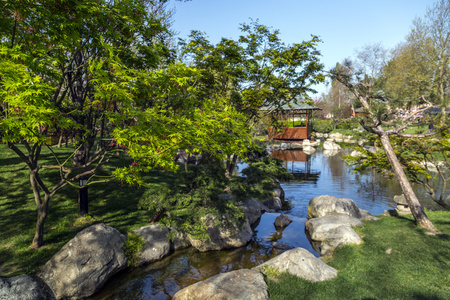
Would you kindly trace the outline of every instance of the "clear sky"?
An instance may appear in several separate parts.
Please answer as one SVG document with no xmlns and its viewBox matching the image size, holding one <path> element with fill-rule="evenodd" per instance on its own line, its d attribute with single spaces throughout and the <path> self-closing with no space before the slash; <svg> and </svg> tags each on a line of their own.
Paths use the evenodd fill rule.
<svg viewBox="0 0 450 300">
<path fill-rule="evenodd" d="M 282 39 L 286 44 L 297 43 L 310 38 L 311 34 L 319 36 L 323 42 L 319 46 L 322 56 L 322 62 L 327 70 L 347 57 L 353 57 L 355 50 L 368 44 L 381 42 L 385 48 L 392 48 L 404 39 L 410 30 L 415 17 L 422 17 L 435 0 L 285 0 L 194 0 L 186 2 L 171 1 L 168 7 L 175 8 L 174 28 L 180 38 L 186 38 L 191 30 L 199 30 L 208 34 L 210 42 L 217 43 L 223 37 L 237 39 L 240 34 L 239 25 L 258 19 L 260 23 L 280 30 Z M 320 92 L 325 92 L 325 86 L 321 85 L 315 88 Z"/>
</svg>

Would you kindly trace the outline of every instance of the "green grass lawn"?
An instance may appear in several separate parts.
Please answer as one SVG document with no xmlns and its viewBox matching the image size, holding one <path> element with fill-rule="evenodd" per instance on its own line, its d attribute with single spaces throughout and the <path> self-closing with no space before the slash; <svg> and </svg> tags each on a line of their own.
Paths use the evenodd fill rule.
<svg viewBox="0 0 450 300">
<path fill-rule="evenodd" d="M 38 271 L 41 266 L 69 240 L 78 232 L 91 224 L 103 222 L 117 229 L 123 233 L 148 224 L 150 217 L 146 211 L 137 210 L 137 204 L 144 191 L 142 188 L 122 186 L 116 181 L 96 184 L 89 188 L 89 215 L 83 218 L 79 217 L 79 209 L 77 201 L 77 189 L 70 186 L 67 186 L 58 192 L 50 201 L 49 215 L 45 224 L 44 246 L 37 250 L 28 249 L 34 236 L 36 217 L 36 207 L 30 186 L 27 167 L 16 155 L 12 150 L 0 144 L 0 276 L 9 276 L 21 274 L 32 274 Z M 147 175 L 145 179 L 158 185 L 170 187 L 172 179 L 170 173 L 164 173 L 163 177 L 158 170 Z M 60 158 L 67 158 L 72 152 L 74 148 L 52 148 Z M 57 177 L 41 169 L 42 178 L 47 182 L 55 181 Z M 51 154 L 47 149 L 43 149 L 43 161 L 47 164 L 53 163 Z M 116 166 L 123 165 L 126 158 L 118 156 L 112 163 Z M 108 174 L 108 170 L 104 170 L 104 175 Z"/>
<path fill-rule="evenodd" d="M 358 231 L 364 237 L 364 243 L 360 245 L 345 246 L 338 249 L 332 258 L 327 259 L 327 263 L 338 270 L 338 276 L 329 282 L 312 283 L 284 273 L 268 279 L 270 299 L 444 299 L 450 299 L 450 212 L 427 212 L 430 218 L 438 229 L 442 231 L 442 235 L 427 235 L 425 231 L 415 226 L 412 217 L 389 217 L 383 216 L 377 221 L 364 222 L 363 228 Z"/>
</svg>

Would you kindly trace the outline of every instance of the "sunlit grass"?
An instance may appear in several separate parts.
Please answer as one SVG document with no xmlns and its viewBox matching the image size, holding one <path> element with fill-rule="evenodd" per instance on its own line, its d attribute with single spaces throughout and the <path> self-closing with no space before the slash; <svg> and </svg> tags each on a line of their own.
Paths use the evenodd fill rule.
<svg viewBox="0 0 450 300">
<path fill-rule="evenodd" d="M 427 212 L 435 226 L 444 233 L 440 235 L 427 235 L 425 231 L 415 226 L 411 217 L 383 217 L 378 221 L 365 222 L 363 228 L 358 231 L 364 238 L 363 245 L 345 246 L 337 250 L 334 255 L 327 263 L 338 270 L 338 275 L 334 280 L 318 283 L 312 283 L 287 274 L 281 274 L 274 280 L 268 280 L 270 299 L 450 299 L 450 212 Z"/>
</svg>

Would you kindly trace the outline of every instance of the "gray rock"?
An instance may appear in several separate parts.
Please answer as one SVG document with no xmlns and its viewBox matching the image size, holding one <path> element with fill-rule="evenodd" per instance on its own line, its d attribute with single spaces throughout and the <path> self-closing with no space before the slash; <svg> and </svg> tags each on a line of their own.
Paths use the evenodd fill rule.
<svg viewBox="0 0 450 300">
<path fill-rule="evenodd" d="M 284 251 L 292 249 L 293 247 L 290 246 L 286 244 L 278 242 L 273 242 L 272 241 L 271 246 L 274 248 L 278 250 L 280 250 Z"/>
<path fill-rule="evenodd" d="M 367 157 L 359 151 L 355 150 L 351 152 L 350 156 L 355 157 Z"/>
<path fill-rule="evenodd" d="M 298 143 L 291 143 L 291 149 L 300 149 L 302 148 L 302 144 Z"/>
<path fill-rule="evenodd" d="M 262 203 L 269 208 L 271 210 L 277 211 L 281 210 L 282 206 L 282 203 L 280 197 L 274 197 L 272 198 L 267 200 Z"/>
<path fill-rule="evenodd" d="M 327 140 L 327 141 L 324 142 L 323 147 L 324 150 L 341 150 L 341 146 L 332 141 Z"/>
<path fill-rule="evenodd" d="M 101 223 L 89 227 L 81 231 L 45 264 L 38 276 L 46 282 L 48 286 L 52 289 L 57 299 L 76 299 L 88 297 L 97 292 L 112 275 L 127 267 L 127 261 L 123 249 L 126 240 L 125 236 L 120 233 L 115 229 L 111 227 Z"/>
<path fill-rule="evenodd" d="M 145 240 L 144 248 L 139 254 L 139 260 L 138 265 L 147 264 L 161 259 L 166 256 L 170 254 L 171 245 L 167 236 L 169 232 L 169 228 L 161 228 L 159 224 L 153 224 L 134 230 L 133 232 L 141 237 Z"/>
<path fill-rule="evenodd" d="M 362 239 L 350 226 L 362 226 L 361 222 L 359 219 L 343 215 L 337 215 L 335 216 L 327 216 L 308 220 L 305 224 L 305 227 L 312 242 L 312 245 L 315 250 L 321 253 L 321 255 L 326 255 L 341 245 L 352 244 L 358 244 L 362 243 Z"/>
<path fill-rule="evenodd" d="M 274 144 L 273 146 L 272 144 L 272 148 L 275 152 L 275 150 L 280 150 L 280 145 Z"/>
<path fill-rule="evenodd" d="M 367 221 L 375 220 L 379 220 L 381 218 L 376 217 L 371 215 L 369 211 L 361 209 L 360 208 L 361 215 L 361 219 Z"/>
<path fill-rule="evenodd" d="M 250 198 L 240 205 L 243 208 L 248 220 L 250 225 L 252 225 L 256 223 L 260 218 L 263 213 L 269 211 L 269 208 L 268 208 L 260 201 L 254 198 Z"/>
<path fill-rule="evenodd" d="M 362 147 L 364 148 L 362 149 L 364 149 L 369 152 L 373 154 L 377 152 L 376 148 L 373 146 L 366 145 Z"/>
<path fill-rule="evenodd" d="M 305 152 L 307 154 L 311 154 L 315 152 L 316 150 L 316 149 L 310 146 L 306 146 L 303 148 L 303 152 Z"/>
<path fill-rule="evenodd" d="M 285 252 L 252 269 L 258 270 L 263 272 L 268 267 L 274 268 L 281 272 L 287 272 L 291 274 L 310 281 L 315 282 L 329 280 L 337 276 L 337 270 L 327 265 L 304 248 L 296 248 Z"/>
<path fill-rule="evenodd" d="M 223 300 L 227 299 L 258 300 L 269 299 L 267 288 L 264 278 L 264 275 L 254 270 L 242 269 L 240 270 L 234 271 L 217 275 L 187 287 L 177 292 L 172 299 L 177 300 L 206 299 L 212 299 Z"/>
<path fill-rule="evenodd" d="M 188 236 L 180 232 L 176 232 L 175 237 L 171 244 L 171 251 L 176 251 L 184 249 L 190 247 L 191 245 L 190 241 Z M 173 231 L 172 228 L 171 231 Z"/>
<path fill-rule="evenodd" d="M 338 154 L 340 150 L 333 149 L 335 150 L 323 150 L 323 154 L 325 157 L 329 157 L 334 156 Z"/>
<path fill-rule="evenodd" d="M 286 143 L 281 143 L 280 148 L 282 150 L 287 150 L 288 148 L 288 144 Z"/>
<path fill-rule="evenodd" d="M 302 142 L 303 147 L 311 145 L 310 144 L 310 140 L 308 139 L 304 139 Z"/>
<path fill-rule="evenodd" d="M 196 240 L 190 236 L 189 238 L 191 245 L 201 252 L 234 248 L 241 247 L 245 245 L 251 240 L 253 233 L 247 219 L 245 221 L 242 227 L 235 223 L 229 225 L 228 229 L 224 226 L 216 225 L 216 218 L 210 214 L 208 214 L 203 219 L 203 223 L 207 228 L 206 232 L 210 235 L 210 240 Z M 219 224 L 227 224 L 228 217 L 225 215 L 219 216 Z"/>
<path fill-rule="evenodd" d="M 321 141 L 320 140 L 316 140 L 314 141 L 310 141 L 310 146 L 314 147 L 320 145 Z"/>
<path fill-rule="evenodd" d="M 43 281 L 38 278 L 26 275 L 17 276 L 8 278 L 0 278 L 0 300 L 50 300 L 55 299 L 53 293 L 49 287 Z"/>
<path fill-rule="evenodd" d="M 344 225 L 361 227 L 362 223 L 360 219 L 351 216 L 345 215 L 329 215 L 325 216 L 311 219 L 305 222 L 305 228 L 307 223 L 309 227 L 317 227 L 317 228 L 322 226 L 325 225 L 329 228 L 332 228 Z"/>
<path fill-rule="evenodd" d="M 308 207 L 308 214 L 310 218 L 315 218 L 330 215 L 342 214 L 351 216 L 360 219 L 362 218 L 361 211 L 353 200 L 346 198 L 338 198 L 333 196 L 325 195 L 321 195 L 310 200 Z"/>
<path fill-rule="evenodd" d="M 274 224 L 276 227 L 280 228 L 284 228 L 288 226 L 292 221 L 292 219 L 288 216 L 286 214 L 282 214 L 276 218 Z"/>
</svg>

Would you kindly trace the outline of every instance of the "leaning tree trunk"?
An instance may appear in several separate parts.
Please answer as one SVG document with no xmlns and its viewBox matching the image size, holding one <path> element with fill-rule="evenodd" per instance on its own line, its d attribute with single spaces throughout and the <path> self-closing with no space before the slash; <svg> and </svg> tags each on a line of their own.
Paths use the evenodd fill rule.
<svg viewBox="0 0 450 300">
<path fill-rule="evenodd" d="M 389 136 L 386 134 L 382 134 L 384 135 L 380 135 L 380 140 L 391 166 L 400 185 L 411 212 L 415 219 L 418 225 L 424 228 L 435 232 L 438 231 L 434 226 L 427 216 L 415 193 L 412 188 L 411 184 L 407 178 L 390 142 Z"/>
</svg>

